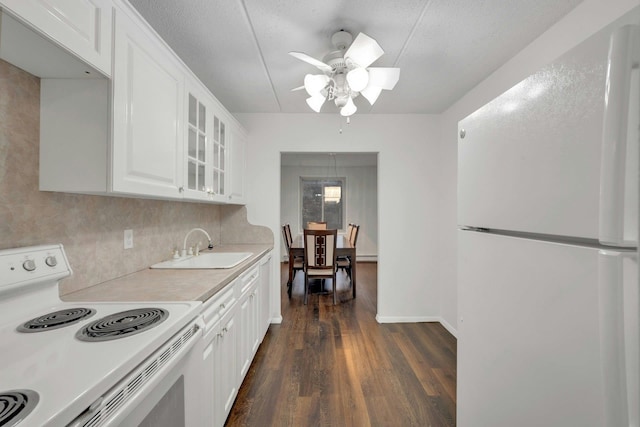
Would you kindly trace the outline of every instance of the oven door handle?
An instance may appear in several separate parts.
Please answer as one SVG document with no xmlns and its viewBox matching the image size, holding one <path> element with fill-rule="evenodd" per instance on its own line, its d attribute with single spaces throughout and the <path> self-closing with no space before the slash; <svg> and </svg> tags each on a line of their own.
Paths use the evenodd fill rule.
<svg viewBox="0 0 640 427">
<path fill-rule="evenodd" d="M 188 353 L 196 343 L 201 334 L 202 326 L 202 321 L 199 317 L 188 326 L 183 329 L 164 345 L 150 356 L 133 371 L 92 404 L 66 427 L 83 427 L 96 420 L 91 426 L 117 426 L 121 419 L 131 411 L 126 408 L 131 408 L 161 381 Z"/>
</svg>

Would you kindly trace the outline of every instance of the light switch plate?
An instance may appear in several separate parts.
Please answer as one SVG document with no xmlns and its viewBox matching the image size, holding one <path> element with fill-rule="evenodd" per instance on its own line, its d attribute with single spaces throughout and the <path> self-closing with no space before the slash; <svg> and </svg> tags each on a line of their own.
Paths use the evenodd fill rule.
<svg viewBox="0 0 640 427">
<path fill-rule="evenodd" d="M 129 229 L 130 230 L 124 230 L 124 249 L 128 249 L 133 248 L 133 230 Z"/>
</svg>

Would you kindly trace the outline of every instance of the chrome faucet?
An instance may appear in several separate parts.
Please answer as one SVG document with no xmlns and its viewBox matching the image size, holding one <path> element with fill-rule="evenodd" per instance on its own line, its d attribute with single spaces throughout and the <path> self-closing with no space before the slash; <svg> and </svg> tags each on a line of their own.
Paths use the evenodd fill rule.
<svg viewBox="0 0 640 427">
<path fill-rule="evenodd" d="M 208 240 L 208 249 L 212 249 L 213 247 L 212 240 L 208 233 L 203 229 L 201 228 L 192 228 L 187 234 L 184 239 L 182 253 L 182 257 L 185 257 L 187 254 L 186 246 L 188 237 L 189 237 L 192 232 L 197 231 L 204 233 Z"/>
</svg>

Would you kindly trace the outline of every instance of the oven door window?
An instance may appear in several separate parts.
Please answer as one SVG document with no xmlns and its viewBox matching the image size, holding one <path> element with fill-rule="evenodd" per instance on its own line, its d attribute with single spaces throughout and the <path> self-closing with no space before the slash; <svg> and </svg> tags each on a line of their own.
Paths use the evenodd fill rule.
<svg viewBox="0 0 640 427">
<path fill-rule="evenodd" d="M 180 376 L 179 378 L 144 419 L 140 424 L 140 427 L 185 427 L 185 411 L 184 376 Z"/>
</svg>

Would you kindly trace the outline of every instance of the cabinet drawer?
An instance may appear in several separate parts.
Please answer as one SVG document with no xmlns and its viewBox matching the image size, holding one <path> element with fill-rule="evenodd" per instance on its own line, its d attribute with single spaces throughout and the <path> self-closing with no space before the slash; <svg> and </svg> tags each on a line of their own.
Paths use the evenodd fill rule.
<svg viewBox="0 0 640 427">
<path fill-rule="evenodd" d="M 245 294 L 252 286 L 257 280 L 259 276 L 259 265 L 257 265 L 252 268 L 240 276 L 238 280 L 239 293 L 239 297 Z"/>
<path fill-rule="evenodd" d="M 203 312 L 203 319 L 205 323 L 205 333 L 208 332 L 223 315 L 232 308 L 236 301 L 234 290 L 235 286 L 235 282 L 232 282 L 232 284 L 228 285 L 225 289 L 204 304 Z"/>
</svg>

